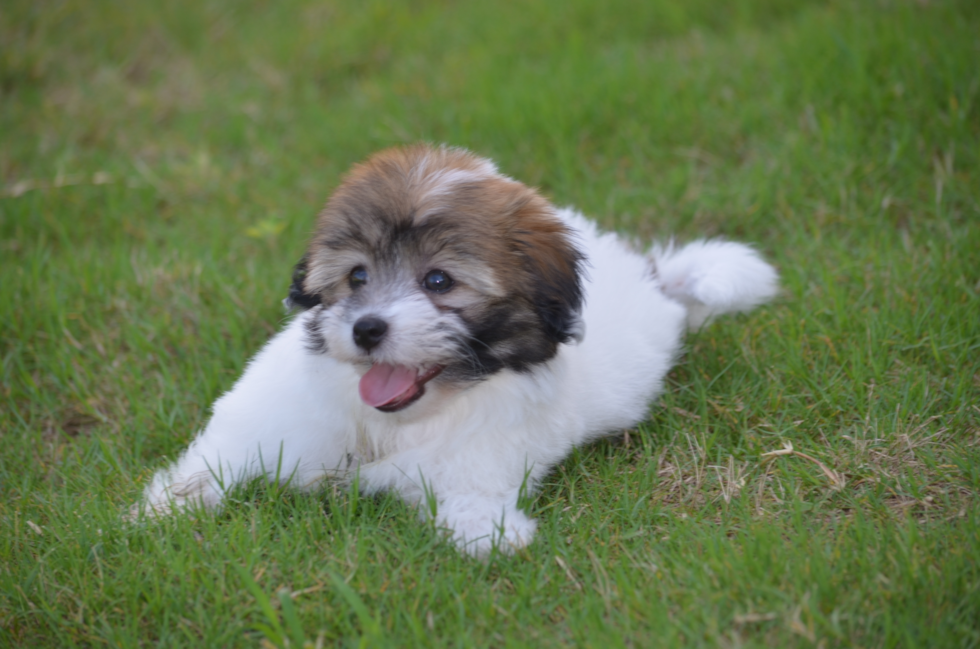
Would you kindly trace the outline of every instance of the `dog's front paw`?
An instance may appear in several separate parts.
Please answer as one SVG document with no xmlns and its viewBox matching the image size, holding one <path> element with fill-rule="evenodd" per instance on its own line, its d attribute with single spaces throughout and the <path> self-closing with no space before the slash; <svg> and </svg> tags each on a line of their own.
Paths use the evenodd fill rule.
<svg viewBox="0 0 980 649">
<path fill-rule="evenodd" d="M 128 522 L 134 522 L 142 518 L 150 519 L 166 517 L 183 510 L 216 509 L 222 501 L 223 493 L 210 478 L 210 474 L 198 473 L 187 479 L 179 478 L 166 469 L 157 473 L 139 501 L 132 505 L 122 518 Z"/>
<path fill-rule="evenodd" d="M 455 498 L 442 502 L 439 508 L 439 522 L 451 532 L 453 541 L 459 549 L 473 556 L 483 558 L 490 554 L 494 547 L 504 553 L 509 554 L 524 547 L 530 543 L 536 531 L 536 522 L 512 505 L 494 501 L 486 501 L 467 498 Z"/>
</svg>

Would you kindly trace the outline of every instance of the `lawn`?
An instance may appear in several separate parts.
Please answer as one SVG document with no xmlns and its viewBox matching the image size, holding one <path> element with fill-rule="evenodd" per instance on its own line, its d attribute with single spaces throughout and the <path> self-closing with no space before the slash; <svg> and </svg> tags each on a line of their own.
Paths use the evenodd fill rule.
<svg viewBox="0 0 980 649">
<path fill-rule="evenodd" d="M 512 1 L 134 2 L 8 0 L 0 13 L 0 646 L 552 646 L 967 647 L 980 645 L 980 8 L 973 0 Z M 463 556 L 396 497 L 364 498 L 330 486 L 312 495 L 250 484 L 219 514 L 132 526 L 121 519 L 154 471 L 184 448 L 249 358 L 285 320 L 280 303 L 317 211 L 350 164 L 383 147 L 420 140 L 461 145 L 495 159 L 504 172 L 638 240 L 721 236 L 751 242 L 781 270 L 782 293 L 776 302 L 747 315 L 726 318 L 688 338 L 685 354 L 643 425 L 573 453 L 523 505 L 539 522 L 538 538 L 526 550 L 482 562 Z"/>
</svg>

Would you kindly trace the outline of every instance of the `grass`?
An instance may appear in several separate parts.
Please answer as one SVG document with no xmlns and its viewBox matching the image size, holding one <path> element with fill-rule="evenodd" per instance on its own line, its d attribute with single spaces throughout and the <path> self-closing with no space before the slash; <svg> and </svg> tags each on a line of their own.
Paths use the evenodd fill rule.
<svg viewBox="0 0 980 649">
<path fill-rule="evenodd" d="M 0 643 L 9 646 L 470 646 L 980 646 L 980 197 L 980 10 L 969 0 L 667 2 L 348 2 L 16 2 L 0 8 L 0 431 Z M 725 236 L 754 242 L 782 271 L 783 297 L 751 315 L 726 319 L 693 337 L 663 396 L 639 428 L 573 453 L 525 505 L 540 520 L 539 537 L 526 551 L 482 563 L 461 556 L 393 496 L 368 499 L 330 489 L 310 496 L 250 484 L 220 514 L 136 528 L 119 520 L 154 470 L 184 447 L 249 357 L 283 321 L 279 303 L 318 208 L 350 164 L 385 146 L 419 140 L 450 142 L 492 156 L 504 171 L 636 238 Z"/>
</svg>

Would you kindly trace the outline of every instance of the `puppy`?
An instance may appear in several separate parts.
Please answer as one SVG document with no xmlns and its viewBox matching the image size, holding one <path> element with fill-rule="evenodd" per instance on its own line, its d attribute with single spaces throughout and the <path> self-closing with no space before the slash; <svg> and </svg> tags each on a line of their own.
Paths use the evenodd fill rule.
<svg viewBox="0 0 980 649">
<path fill-rule="evenodd" d="M 216 507 L 232 485 L 258 476 L 309 489 L 328 479 L 355 482 L 365 494 L 390 489 L 435 517 L 461 549 L 479 557 L 497 545 L 506 552 L 530 543 L 537 525 L 517 507 L 519 492 L 538 483 L 572 448 L 642 421 L 680 351 L 684 328 L 698 328 L 717 314 L 747 310 L 775 296 L 777 273 L 749 247 L 726 241 L 700 241 L 681 248 L 656 246 L 646 255 L 636 253 L 614 234 L 603 234 L 577 212 L 556 208 L 530 188 L 499 173 L 493 163 L 461 149 L 418 145 L 384 151 L 353 168 L 321 213 L 306 254 L 296 268 L 286 305 L 301 312 L 255 356 L 236 385 L 214 404 L 211 421 L 174 465 L 157 473 L 136 509 L 156 515 L 187 506 Z"/>
</svg>

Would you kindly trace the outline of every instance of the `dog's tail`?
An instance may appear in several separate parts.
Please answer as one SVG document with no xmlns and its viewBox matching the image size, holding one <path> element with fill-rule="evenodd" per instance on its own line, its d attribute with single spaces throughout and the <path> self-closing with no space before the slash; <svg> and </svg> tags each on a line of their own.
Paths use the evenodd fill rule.
<svg viewBox="0 0 980 649">
<path fill-rule="evenodd" d="M 656 277 L 664 293 L 687 306 L 687 323 L 690 330 L 698 329 L 718 315 L 725 313 L 747 311 L 773 298 L 778 292 L 778 277 L 774 268 L 763 260 L 755 250 L 745 244 L 716 240 L 699 240 L 678 248 L 671 242 L 666 245 L 655 245 L 648 253 L 653 263 Z"/>
</svg>

